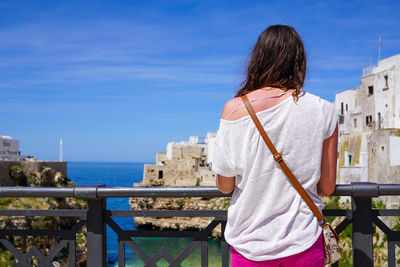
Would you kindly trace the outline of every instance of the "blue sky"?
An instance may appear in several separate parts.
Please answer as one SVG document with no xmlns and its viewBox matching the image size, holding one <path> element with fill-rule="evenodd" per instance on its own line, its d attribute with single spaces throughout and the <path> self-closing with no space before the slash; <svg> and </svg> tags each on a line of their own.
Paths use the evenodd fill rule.
<svg viewBox="0 0 400 267">
<path fill-rule="evenodd" d="M 371 55 L 373 63 L 377 61 L 379 33 L 382 37 L 381 58 L 389 57 L 400 53 L 400 1 L 96 1 L 0 1 L 0 135 L 9 135 L 19 140 L 22 154 L 35 156 L 45 160 L 56 160 L 58 156 L 58 138 L 64 139 L 64 158 L 69 161 L 100 161 L 153 162 L 157 151 L 165 151 L 166 142 L 187 140 L 190 135 L 204 136 L 208 131 L 217 131 L 222 105 L 235 94 L 244 76 L 249 52 L 262 31 L 271 24 L 286 24 L 294 26 L 303 39 L 308 57 L 308 69 L 305 90 L 332 101 L 337 92 L 356 87 L 360 82 L 362 68 L 369 65 Z"/>
</svg>

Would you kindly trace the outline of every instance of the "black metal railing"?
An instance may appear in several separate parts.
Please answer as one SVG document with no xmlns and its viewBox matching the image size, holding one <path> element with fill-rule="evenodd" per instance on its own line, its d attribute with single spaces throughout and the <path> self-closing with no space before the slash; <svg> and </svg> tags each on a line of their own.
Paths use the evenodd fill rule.
<svg viewBox="0 0 400 267">
<path fill-rule="evenodd" d="M 172 266 L 178 266 L 199 246 L 201 251 L 201 266 L 208 266 L 208 240 L 212 230 L 220 224 L 223 232 L 226 224 L 227 211 L 223 210 L 106 210 L 106 198 L 140 197 L 149 198 L 203 197 L 207 198 L 228 196 L 221 193 L 214 187 L 152 187 L 110 188 L 102 186 L 89 186 L 87 187 L 64 188 L 54 187 L 50 188 L 32 187 L 0 187 L 0 197 L 48 197 L 61 198 L 70 197 L 87 200 L 87 210 L 34 210 L 30 209 L 14 210 L 0 210 L 0 216 L 51 216 L 80 217 L 71 229 L 62 230 L 22 229 L 0 229 L 0 243 L 18 260 L 18 266 L 31 266 L 30 260 L 32 256 L 37 256 L 41 266 L 53 266 L 52 262 L 56 255 L 64 248 L 68 246 L 69 266 L 75 266 L 76 235 L 85 225 L 87 233 L 87 266 L 107 266 L 106 235 L 107 224 L 118 236 L 118 266 L 125 266 L 125 248 L 126 244 L 147 266 L 156 266 L 157 260 L 164 259 Z M 333 196 L 351 196 L 351 209 L 323 210 L 324 216 L 339 216 L 346 217 L 335 227 L 339 234 L 351 224 L 352 228 L 352 238 L 353 266 L 373 266 L 373 224 L 386 234 L 388 245 L 388 266 L 396 266 L 395 245 L 400 245 L 400 232 L 391 230 L 378 216 L 400 216 L 400 209 L 372 209 L 372 198 L 380 196 L 400 196 L 400 184 L 353 183 L 348 185 L 337 185 Z M 192 231 L 124 230 L 116 223 L 113 217 L 139 217 L 213 217 L 212 221 L 202 231 Z M 164 248 L 160 248 L 156 254 L 151 257 L 131 237 L 189 237 L 194 240 L 176 257 L 171 256 Z M 34 245 L 24 256 L 10 241 L 11 236 L 34 236 L 57 237 L 59 242 L 46 256 Z M 229 266 L 229 247 L 222 235 L 221 244 L 221 254 L 222 266 Z"/>
</svg>

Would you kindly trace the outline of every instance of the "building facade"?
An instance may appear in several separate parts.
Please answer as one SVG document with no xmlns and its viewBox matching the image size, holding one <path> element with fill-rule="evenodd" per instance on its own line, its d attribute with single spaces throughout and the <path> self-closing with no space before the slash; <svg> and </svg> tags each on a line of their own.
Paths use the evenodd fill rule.
<svg viewBox="0 0 400 267">
<path fill-rule="evenodd" d="M 355 89 L 351 89 L 338 93 L 335 98 L 335 106 L 339 115 L 339 148 L 338 171 L 338 183 L 344 183 L 364 181 L 383 183 L 400 183 L 400 54 L 380 61 L 378 65 L 369 67 L 364 69 L 360 85 Z"/>
<path fill-rule="evenodd" d="M 156 155 L 156 164 L 145 164 L 144 167 L 143 180 L 139 185 L 152 185 L 175 186 L 215 185 L 215 174 L 211 169 L 212 156 L 216 134 L 217 133 L 209 132 L 206 137 L 190 136 L 189 141 L 175 142 L 169 142 L 166 148 L 166 152 L 158 152 Z"/>
<path fill-rule="evenodd" d="M 11 137 L 7 136 L 0 136 L 0 160 L 18 160 L 21 158 L 19 148 L 19 141 L 17 140 L 13 140 Z"/>
</svg>

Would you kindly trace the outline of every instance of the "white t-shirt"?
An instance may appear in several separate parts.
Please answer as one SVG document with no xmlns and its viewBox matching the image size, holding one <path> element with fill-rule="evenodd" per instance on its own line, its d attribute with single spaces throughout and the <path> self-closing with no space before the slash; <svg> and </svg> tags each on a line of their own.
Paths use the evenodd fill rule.
<svg viewBox="0 0 400 267">
<path fill-rule="evenodd" d="M 225 232 L 225 237 L 228 243 L 232 246 L 242 255 L 250 260 L 261 261 L 285 257 L 305 251 L 315 243 L 321 233 L 321 229 L 315 216 L 274 160 L 270 151 L 255 126 L 250 116 L 246 116 L 233 121 L 221 119 L 215 143 L 212 166 L 213 170 L 218 174 L 228 177 L 236 176 L 235 187 L 228 212 L 228 220 Z M 333 104 L 310 93 L 304 93 L 296 103 L 291 96 L 271 108 L 258 112 L 257 116 L 275 147 L 282 155 L 286 163 L 318 208 L 322 211 L 323 205 L 317 194 L 317 184 L 320 178 L 320 172 L 323 141 L 332 135 L 337 124 L 337 115 Z"/>
</svg>

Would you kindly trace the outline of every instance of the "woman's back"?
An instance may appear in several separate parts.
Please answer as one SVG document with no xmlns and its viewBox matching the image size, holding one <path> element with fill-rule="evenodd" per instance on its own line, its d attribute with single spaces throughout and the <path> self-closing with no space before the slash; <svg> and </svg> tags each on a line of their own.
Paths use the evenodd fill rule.
<svg viewBox="0 0 400 267">
<path fill-rule="evenodd" d="M 234 248 L 231 254 L 232 266 L 259 266 L 259 262 L 265 261 L 267 265 L 271 264 L 270 259 L 275 259 L 272 264 L 279 265 L 285 263 L 288 255 L 294 262 L 298 260 L 302 262 L 301 266 L 324 266 L 321 229 L 313 213 L 290 183 L 267 147 L 243 105 L 240 97 L 247 95 L 268 135 L 288 166 L 318 207 L 323 208 L 317 192 L 328 195 L 334 191 L 336 179 L 337 141 L 337 119 L 333 105 L 310 93 L 301 93 L 306 74 L 306 55 L 303 43 L 299 35 L 292 27 L 284 25 L 273 25 L 263 31 L 254 46 L 247 68 L 246 78 L 233 98 L 226 103 L 215 143 L 212 165 L 217 175 L 216 183 L 220 191 L 226 193 L 233 191 L 225 235 L 227 242 Z M 255 265 L 250 264 L 247 259 L 256 261 Z M 260 89 L 271 89 L 266 92 Z"/>
<path fill-rule="evenodd" d="M 228 213 L 228 223 L 225 234 L 226 239 L 236 250 L 249 259 L 260 261 L 284 257 L 303 251 L 312 245 L 320 235 L 321 230 L 313 214 L 297 192 L 291 185 L 282 171 L 274 160 L 269 150 L 254 125 L 250 117 L 243 115 L 244 110 L 239 108 L 229 119 L 221 119 L 220 128 L 217 135 L 213 160 L 213 170 L 219 174 L 228 177 L 236 176 L 235 183 L 235 188 Z M 281 154 L 289 167 L 308 193 L 317 206 L 322 209 L 322 203 L 317 196 L 317 186 L 320 176 L 322 149 L 324 140 L 333 134 L 336 126 L 336 115 L 333 105 L 312 94 L 303 93 L 296 102 L 290 97 L 275 99 L 275 105 L 271 105 L 274 101 L 267 99 L 262 103 L 255 104 L 257 115 L 272 142 Z M 262 110 L 263 105 L 270 108 L 257 112 L 257 104 Z M 240 103 L 233 103 L 236 107 Z M 240 118 L 232 120 L 235 116 Z"/>
</svg>

